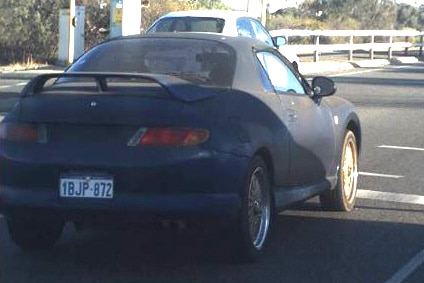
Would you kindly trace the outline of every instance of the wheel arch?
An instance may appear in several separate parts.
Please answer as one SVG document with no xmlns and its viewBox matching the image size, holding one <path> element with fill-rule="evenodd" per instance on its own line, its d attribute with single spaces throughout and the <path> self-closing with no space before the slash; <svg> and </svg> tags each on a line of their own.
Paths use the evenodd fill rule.
<svg viewBox="0 0 424 283">
<path fill-rule="evenodd" d="M 348 124 L 346 129 L 352 131 L 354 134 L 356 139 L 358 151 L 359 154 L 361 151 L 362 140 L 360 124 L 353 120 L 350 120 Z"/>
<path fill-rule="evenodd" d="M 255 152 L 255 156 L 260 156 L 266 164 L 270 177 L 269 179 L 271 187 L 272 189 L 274 182 L 274 162 L 272 156 L 270 152 L 266 147 L 262 147 Z"/>
</svg>

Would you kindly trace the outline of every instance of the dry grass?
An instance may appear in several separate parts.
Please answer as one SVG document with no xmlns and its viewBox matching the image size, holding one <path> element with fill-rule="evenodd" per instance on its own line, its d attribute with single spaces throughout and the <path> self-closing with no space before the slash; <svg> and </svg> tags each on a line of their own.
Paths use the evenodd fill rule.
<svg viewBox="0 0 424 283">
<path fill-rule="evenodd" d="M 2 66 L 0 66 L 0 71 L 3 72 L 19 71 L 28 70 L 37 69 L 41 67 L 47 66 L 47 64 L 37 63 L 33 61 L 32 57 L 28 57 L 26 62 L 20 62 L 8 65 Z"/>
<path fill-rule="evenodd" d="M 0 66 L 0 71 L 3 72 L 19 71 L 28 70 L 37 69 L 41 67 L 47 66 L 47 64 L 32 63 L 30 64 L 17 63 L 13 64 L 5 66 Z"/>
</svg>

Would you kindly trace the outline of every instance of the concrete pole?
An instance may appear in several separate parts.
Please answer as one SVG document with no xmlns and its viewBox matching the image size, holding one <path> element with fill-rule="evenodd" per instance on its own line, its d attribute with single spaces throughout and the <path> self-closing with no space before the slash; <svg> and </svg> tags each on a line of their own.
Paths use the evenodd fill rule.
<svg viewBox="0 0 424 283">
<path fill-rule="evenodd" d="M 141 14 L 141 0 L 111 0 L 110 30 L 109 37 L 127 36 L 128 35 L 140 34 Z"/>
<path fill-rule="evenodd" d="M 69 23 L 68 42 L 68 64 L 72 64 L 74 59 L 74 55 L 75 31 L 75 26 L 74 26 L 76 18 L 74 17 L 76 16 L 75 9 L 75 0 L 69 0 Z"/>
<path fill-rule="evenodd" d="M 267 15 L 267 6 L 265 2 L 267 0 L 261 0 L 261 22 L 264 27 L 266 27 Z"/>
</svg>

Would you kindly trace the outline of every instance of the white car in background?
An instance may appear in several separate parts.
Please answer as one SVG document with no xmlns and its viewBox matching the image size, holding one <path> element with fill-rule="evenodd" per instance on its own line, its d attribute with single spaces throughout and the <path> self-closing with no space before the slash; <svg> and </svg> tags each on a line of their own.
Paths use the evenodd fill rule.
<svg viewBox="0 0 424 283">
<path fill-rule="evenodd" d="M 202 32 L 221 33 L 228 36 L 244 36 L 257 39 L 273 47 L 279 48 L 280 52 L 291 62 L 295 62 L 299 64 L 299 57 L 293 52 L 283 50 L 278 46 L 264 26 L 256 19 L 245 12 L 225 10 L 191 10 L 187 11 L 181 11 L 171 12 L 158 18 L 148 29 L 146 33 L 167 32 Z"/>
</svg>

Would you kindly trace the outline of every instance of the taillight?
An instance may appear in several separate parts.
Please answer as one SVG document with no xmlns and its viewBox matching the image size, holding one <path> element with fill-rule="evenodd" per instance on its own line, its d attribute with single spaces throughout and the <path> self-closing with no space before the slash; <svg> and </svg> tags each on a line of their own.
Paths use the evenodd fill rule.
<svg viewBox="0 0 424 283">
<path fill-rule="evenodd" d="M 204 129 L 176 128 L 140 128 L 135 134 L 128 142 L 128 146 L 190 146 L 197 145 L 203 143 L 207 141 L 209 137 L 209 131 Z"/>
<path fill-rule="evenodd" d="M 39 130 L 37 124 L 23 123 L 6 123 L 0 123 L 0 138 L 3 140 L 13 141 L 20 142 L 39 142 Z"/>
</svg>

